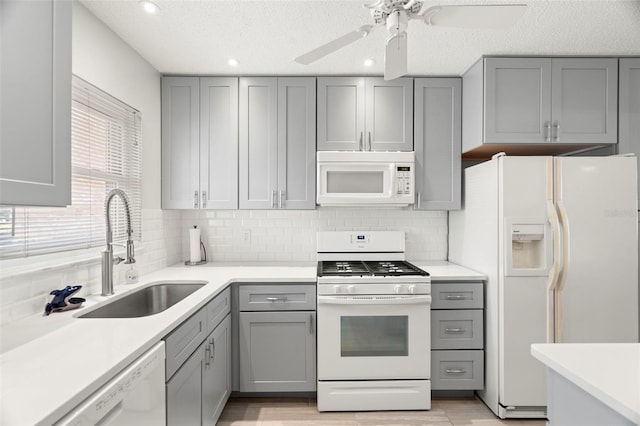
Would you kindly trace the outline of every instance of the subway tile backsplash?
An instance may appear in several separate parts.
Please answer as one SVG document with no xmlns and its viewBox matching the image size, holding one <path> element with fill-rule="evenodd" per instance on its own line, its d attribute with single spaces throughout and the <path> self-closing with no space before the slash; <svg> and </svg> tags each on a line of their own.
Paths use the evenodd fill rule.
<svg viewBox="0 0 640 426">
<path fill-rule="evenodd" d="M 207 251 L 208 259 L 214 261 L 245 261 L 252 262 L 269 261 L 288 262 L 316 260 L 316 232 L 320 230 L 396 230 L 405 231 L 407 236 L 406 249 L 408 259 L 435 260 L 445 260 L 447 256 L 447 211 L 417 211 L 410 209 L 386 208 L 367 209 L 357 208 L 319 208 L 307 211 L 273 210 L 185 211 L 182 217 L 182 257 L 186 260 L 189 256 L 188 229 L 195 225 L 202 229 L 202 239 Z"/>
</svg>

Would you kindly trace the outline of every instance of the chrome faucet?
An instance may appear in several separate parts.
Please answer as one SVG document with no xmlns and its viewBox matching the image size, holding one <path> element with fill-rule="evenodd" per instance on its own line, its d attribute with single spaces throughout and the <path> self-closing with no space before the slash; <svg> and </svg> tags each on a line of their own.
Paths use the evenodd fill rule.
<svg viewBox="0 0 640 426">
<path fill-rule="evenodd" d="M 131 217 L 129 201 L 124 191 L 117 189 L 113 189 L 107 195 L 105 199 L 106 240 L 106 248 L 102 253 L 102 296 L 106 296 L 114 294 L 113 287 L 113 268 L 114 264 L 118 264 L 123 261 L 127 264 L 135 263 L 134 255 L 133 232 L 131 222 Z M 114 259 L 113 251 L 112 233 L 110 215 L 110 207 L 112 199 L 117 195 L 122 199 L 124 205 L 126 218 L 127 231 L 126 252 L 126 260 L 117 255 Z"/>
</svg>

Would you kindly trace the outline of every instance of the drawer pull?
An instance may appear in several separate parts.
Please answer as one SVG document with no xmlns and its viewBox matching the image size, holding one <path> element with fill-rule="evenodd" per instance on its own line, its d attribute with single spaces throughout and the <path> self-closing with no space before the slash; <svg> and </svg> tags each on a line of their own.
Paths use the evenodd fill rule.
<svg viewBox="0 0 640 426">
<path fill-rule="evenodd" d="M 466 370 L 462 369 L 447 369 L 444 371 L 448 374 L 463 374 L 467 372 Z"/>
<path fill-rule="evenodd" d="M 466 329 L 462 328 L 445 328 L 445 332 L 448 333 L 461 333 L 466 331 Z"/>
<path fill-rule="evenodd" d="M 287 302 L 287 298 L 285 297 L 280 298 L 278 297 L 267 297 L 266 299 L 271 302 L 279 302 L 277 301 L 283 302 Z"/>
<path fill-rule="evenodd" d="M 463 295 L 446 295 L 445 299 L 448 300 L 463 300 L 468 299 Z"/>
</svg>

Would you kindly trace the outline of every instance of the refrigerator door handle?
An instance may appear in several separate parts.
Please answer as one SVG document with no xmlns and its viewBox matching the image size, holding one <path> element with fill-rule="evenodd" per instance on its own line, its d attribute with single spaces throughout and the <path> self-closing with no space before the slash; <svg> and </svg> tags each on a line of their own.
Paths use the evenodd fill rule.
<svg viewBox="0 0 640 426">
<path fill-rule="evenodd" d="M 562 269 L 561 269 L 556 289 L 555 300 L 555 342 L 558 343 L 562 342 L 563 317 L 562 313 L 562 294 L 567 278 L 567 273 L 569 268 L 570 256 L 570 251 L 569 247 L 570 241 L 570 230 L 569 221 L 564 204 L 560 199 L 557 203 L 558 208 L 562 225 Z"/>
<path fill-rule="evenodd" d="M 561 254 L 561 241 L 562 233 L 559 216 L 554 204 L 551 200 L 547 200 L 547 209 L 548 219 L 552 226 L 553 232 L 553 263 L 549 271 L 547 290 L 552 291 L 556 289 L 558 285 L 558 279 L 560 272 L 562 255 Z"/>
<path fill-rule="evenodd" d="M 554 343 L 556 340 L 555 318 L 556 310 L 554 302 L 555 300 L 555 291 L 558 285 L 558 280 L 560 272 L 561 262 L 561 243 L 562 233 L 559 216 L 555 206 L 552 200 L 547 200 L 547 211 L 548 219 L 552 227 L 553 255 L 553 263 L 549 271 L 547 283 L 547 343 Z"/>
</svg>

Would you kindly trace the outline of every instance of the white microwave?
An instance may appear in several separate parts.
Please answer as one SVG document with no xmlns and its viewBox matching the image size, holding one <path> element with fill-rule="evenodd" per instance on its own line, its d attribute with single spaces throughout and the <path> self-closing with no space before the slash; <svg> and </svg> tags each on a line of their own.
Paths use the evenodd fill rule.
<svg viewBox="0 0 640 426">
<path fill-rule="evenodd" d="M 382 152 L 360 151 L 318 151 L 317 156 L 317 204 L 321 206 L 407 206 L 414 203 L 415 183 L 415 157 L 414 152 Z"/>
</svg>

